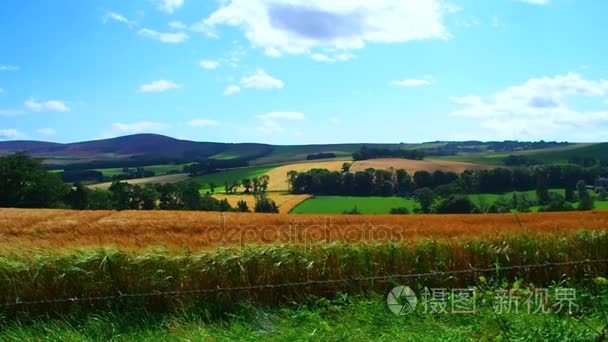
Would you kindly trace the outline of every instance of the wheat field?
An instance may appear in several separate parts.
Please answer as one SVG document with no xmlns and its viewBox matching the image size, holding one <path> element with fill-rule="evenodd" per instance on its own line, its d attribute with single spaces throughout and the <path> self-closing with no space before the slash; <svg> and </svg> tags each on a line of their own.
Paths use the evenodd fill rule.
<svg viewBox="0 0 608 342">
<path fill-rule="evenodd" d="M 0 249 L 7 251 L 23 248 L 60 249 L 112 246 L 129 249 L 140 249 L 152 246 L 162 246 L 172 249 L 184 249 L 202 250 L 222 246 L 236 246 L 254 244 L 271 244 L 282 243 L 293 244 L 342 241 L 347 242 L 406 241 L 430 238 L 449 239 L 464 237 L 493 237 L 499 234 L 513 233 L 550 234 L 568 234 L 583 230 L 604 230 L 608 228 L 608 212 L 582 212 L 466 215 L 352 215 L 304 215 L 196 212 L 175 211 L 84 211 L 41 209 L 0 209 Z"/>
</svg>

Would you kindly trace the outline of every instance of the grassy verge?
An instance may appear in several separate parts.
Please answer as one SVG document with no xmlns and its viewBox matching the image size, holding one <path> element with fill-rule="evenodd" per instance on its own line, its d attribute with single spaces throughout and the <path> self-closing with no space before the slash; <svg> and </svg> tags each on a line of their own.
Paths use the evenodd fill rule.
<svg viewBox="0 0 608 342">
<path fill-rule="evenodd" d="M 194 308 L 172 313 L 158 313 L 131 308 L 123 311 L 111 310 L 93 314 L 73 314 L 57 318 L 39 318 L 29 322 L 0 320 L 0 341 L 20 341 L 39 340 L 43 335 L 45 341 L 106 341 L 110 340 L 131 341 L 290 341 L 385 341 L 389 340 L 410 341 L 435 341 L 439 340 L 460 341 L 494 340 L 499 341 L 591 341 L 598 340 L 599 333 L 608 323 L 604 313 L 608 311 L 608 287 L 589 284 L 582 286 L 576 286 L 578 310 L 575 317 L 553 313 L 547 314 L 529 313 L 525 311 L 497 313 L 493 304 L 480 302 L 475 314 L 431 314 L 423 312 L 422 306 L 418 306 L 416 311 L 405 316 L 395 315 L 387 309 L 385 296 L 377 295 L 352 297 L 343 294 L 331 300 L 313 297 L 279 308 L 257 308 L 243 304 L 236 304 L 232 315 L 212 320 L 204 310 Z"/>
</svg>

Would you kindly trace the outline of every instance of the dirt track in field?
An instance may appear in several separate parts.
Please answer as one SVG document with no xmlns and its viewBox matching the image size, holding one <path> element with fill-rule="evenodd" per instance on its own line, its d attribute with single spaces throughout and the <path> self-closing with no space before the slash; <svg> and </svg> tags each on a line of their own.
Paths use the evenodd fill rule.
<svg viewBox="0 0 608 342">
<path fill-rule="evenodd" d="M 490 169 L 496 167 L 486 165 L 462 162 L 456 162 L 440 160 L 414 160 L 390 158 L 384 158 L 382 159 L 374 159 L 355 162 L 351 168 L 351 172 L 363 171 L 368 168 L 381 169 L 404 169 L 408 171 L 408 173 L 412 174 L 418 171 L 427 171 L 432 172 L 438 170 L 446 172 L 450 171 L 453 172 L 460 173 L 468 169 L 476 170 L 477 169 Z"/>
<path fill-rule="evenodd" d="M 339 241 L 354 242 L 368 242 L 394 240 L 409 241 L 422 238 L 440 238 L 451 239 L 465 237 L 482 239 L 495 237 L 501 233 L 560 234 L 574 233 L 583 230 L 608 230 L 608 212 L 531 213 L 527 214 L 461 215 L 326 215 L 251 214 L 172 211 L 85 211 L 38 209 L 0 209 L 0 251 L 36 249 L 60 249 L 115 246 L 130 249 L 138 249 L 162 246 L 172 249 L 207 249 L 219 246 L 237 246 L 249 244 L 298 243 L 313 243 Z"/>
</svg>

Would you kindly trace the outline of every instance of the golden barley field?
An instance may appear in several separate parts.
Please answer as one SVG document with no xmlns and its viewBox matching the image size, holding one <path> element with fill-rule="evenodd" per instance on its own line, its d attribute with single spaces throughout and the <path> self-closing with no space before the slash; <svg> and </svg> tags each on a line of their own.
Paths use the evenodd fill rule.
<svg viewBox="0 0 608 342">
<path fill-rule="evenodd" d="M 418 171 L 427 171 L 432 172 L 438 170 L 446 172 L 453 172 L 460 173 L 468 169 L 492 169 L 494 166 L 463 162 L 457 162 L 441 160 L 413 160 L 394 158 L 382 158 L 380 159 L 375 159 L 359 161 L 355 162 L 351 167 L 351 171 L 354 172 L 362 171 L 369 168 L 380 169 L 404 169 L 408 171 L 408 173 L 412 174 Z"/>
<path fill-rule="evenodd" d="M 608 226 L 608 212 L 580 212 L 509 214 L 461 215 L 408 215 L 404 216 L 376 215 L 338 215 L 332 216 L 308 215 L 191 212 L 181 211 L 83 211 L 41 209 L 0 209 L 0 250 L 8 251 L 23 248 L 58 249 L 111 246 L 128 249 L 139 249 L 162 245 L 170 249 L 180 249 L 205 250 L 220 246 L 234 246 L 254 244 L 304 244 L 335 241 L 352 242 L 412 241 L 429 238 L 450 240 L 462 237 L 491 238 L 503 233 L 558 234 L 568 234 L 583 230 L 606 230 Z"/>
<path fill-rule="evenodd" d="M 341 169 L 343 164 L 348 161 L 343 160 L 339 161 L 320 161 L 306 162 L 286 165 L 275 168 L 266 173 L 270 178 L 269 191 L 284 191 L 288 190 L 288 180 L 287 173 L 290 171 L 304 172 L 315 168 L 326 169 L 330 171 L 337 171 Z"/>
<path fill-rule="evenodd" d="M 134 185 L 154 184 L 159 183 L 177 183 L 188 179 L 189 178 L 188 174 L 182 173 L 177 174 L 163 175 L 160 176 L 141 178 L 126 180 L 123 181 Z M 88 188 L 107 190 L 112 184 L 112 182 L 106 182 L 104 183 L 92 184 Z"/>
<path fill-rule="evenodd" d="M 271 192 L 266 194 L 279 206 L 279 212 L 286 214 L 290 212 L 293 208 L 303 201 L 311 197 L 311 195 L 305 194 L 300 194 L 296 195 L 283 192 Z M 255 203 L 255 197 L 251 194 L 214 194 L 213 197 L 221 200 L 226 198 L 232 207 L 236 207 L 238 202 L 241 200 L 247 202 L 249 209 L 253 210 Z"/>
</svg>

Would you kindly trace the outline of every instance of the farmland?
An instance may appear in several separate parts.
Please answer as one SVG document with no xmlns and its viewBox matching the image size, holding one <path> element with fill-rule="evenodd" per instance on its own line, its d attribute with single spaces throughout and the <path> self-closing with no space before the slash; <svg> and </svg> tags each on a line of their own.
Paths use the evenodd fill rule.
<svg viewBox="0 0 608 342">
<path fill-rule="evenodd" d="M 190 180 L 196 182 L 201 185 L 201 191 L 205 192 L 209 190 L 209 184 L 213 182 L 216 186 L 216 192 L 223 192 L 225 183 L 241 182 L 244 178 L 250 178 L 259 177 L 265 174 L 274 168 L 273 166 L 258 166 L 256 167 L 246 167 L 233 169 L 190 178 Z"/>
<path fill-rule="evenodd" d="M 288 190 L 288 186 L 287 173 L 290 171 L 304 172 L 315 168 L 326 169 L 332 171 L 336 171 L 340 170 L 345 161 L 320 161 L 316 162 L 307 162 L 285 165 L 274 168 L 266 173 L 270 178 L 270 182 L 269 191 L 283 191 Z"/>
<path fill-rule="evenodd" d="M 132 179 L 128 180 L 124 180 L 124 182 L 135 185 L 152 184 L 177 183 L 188 179 L 188 175 L 183 173 L 179 173 L 177 174 L 173 174 L 151 177 Z M 89 185 L 90 188 L 95 189 L 102 189 L 107 190 L 112 184 L 112 182 L 104 182 L 106 183 L 101 183 Z"/>
<path fill-rule="evenodd" d="M 305 200 L 294 208 L 291 212 L 293 214 L 341 214 L 345 212 L 353 210 L 355 207 L 362 214 L 388 214 L 391 208 L 405 207 L 412 213 L 418 204 L 413 200 L 400 197 L 364 197 L 342 196 L 316 196 L 316 197 Z"/>
<path fill-rule="evenodd" d="M 143 166 L 144 170 L 154 172 L 156 176 L 164 175 L 170 172 L 173 173 L 181 173 L 184 166 L 189 164 L 160 164 L 162 165 L 157 165 Z M 124 173 L 122 168 L 104 168 L 102 169 L 96 169 L 94 170 L 102 172 L 104 177 L 110 177 L 120 175 Z"/>
<path fill-rule="evenodd" d="M 271 192 L 266 195 L 278 205 L 280 213 L 287 214 L 300 203 L 310 197 L 310 195 L 297 195 L 281 192 Z M 239 201 L 245 201 L 251 210 L 255 204 L 255 196 L 252 194 L 215 194 L 212 196 L 220 200 L 226 199 L 232 207 L 236 207 Z"/>
<path fill-rule="evenodd" d="M 457 162 L 438 160 L 414 160 L 390 158 L 386 158 L 382 159 L 376 159 L 360 161 L 355 162 L 351 167 L 351 171 L 355 172 L 359 171 L 363 171 L 369 168 L 380 169 L 405 169 L 411 174 L 412 174 L 418 171 L 428 171 L 430 172 L 438 170 L 446 172 L 450 171 L 458 173 L 467 170 L 486 169 L 491 168 L 486 165 L 462 162 Z"/>
<path fill-rule="evenodd" d="M 293 242 L 289 227 L 295 224 L 299 233 L 312 236 L 320 232 L 329 235 L 314 238 L 312 242 L 343 241 L 360 241 L 367 237 L 374 241 L 376 231 L 386 234 L 387 227 L 395 240 L 409 240 L 413 239 L 494 236 L 505 233 L 572 233 L 582 230 L 602 230 L 608 228 L 608 212 L 581 212 L 512 214 L 448 215 L 371 215 L 336 215 L 332 216 L 322 215 L 250 214 L 176 211 L 83 211 L 40 209 L 0 209 L 0 248 L 4 251 L 35 248 L 57 249 L 113 246 L 129 249 L 144 249 L 155 246 L 163 246 L 169 249 L 208 249 L 214 247 L 247 244 L 268 244 Z M 358 227 L 347 238 L 343 233 L 353 227 Z M 388 236 L 382 235 L 377 238 L 384 242 Z"/>
</svg>

